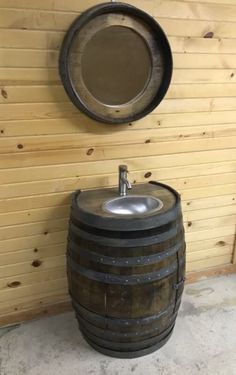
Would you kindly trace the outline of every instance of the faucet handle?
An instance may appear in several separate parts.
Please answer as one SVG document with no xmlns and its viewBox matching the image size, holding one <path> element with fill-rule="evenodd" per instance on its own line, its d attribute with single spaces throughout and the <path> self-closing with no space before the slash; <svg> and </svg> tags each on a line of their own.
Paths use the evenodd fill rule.
<svg viewBox="0 0 236 375">
<path fill-rule="evenodd" d="M 119 165 L 119 171 L 121 172 L 125 172 L 129 173 L 128 170 L 128 166 L 126 165 Z"/>
</svg>

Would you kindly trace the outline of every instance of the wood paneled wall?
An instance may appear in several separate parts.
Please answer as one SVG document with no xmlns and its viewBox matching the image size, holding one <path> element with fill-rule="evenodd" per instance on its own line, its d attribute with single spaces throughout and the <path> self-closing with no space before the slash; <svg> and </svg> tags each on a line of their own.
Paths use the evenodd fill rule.
<svg viewBox="0 0 236 375">
<path fill-rule="evenodd" d="M 169 184 L 180 191 L 182 196 L 186 231 L 188 272 L 204 270 L 218 266 L 223 269 L 233 263 L 233 246 L 235 237 L 236 197 L 236 0 L 177 1 L 167 0 L 134 0 L 129 2 L 152 14 L 168 34 L 174 57 L 174 72 L 172 84 L 164 101 L 151 115 L 135 123 L 113 126 L 98 124 L 85 117 L 68 100 L 58 77 L 58 53 L 65 31 L 80 12 L 100 1 L 93 0 L 0 0 L 0 230 L 0 324 L 5 324 L 53 310 L 68 300 L 65 267 L 65 254 L 68 216 L 71 192 L 75 189 L 117 185 L 117 165 L 128 163 L 131 180 L 136 183 L 155 179 Z"/>
</svg>

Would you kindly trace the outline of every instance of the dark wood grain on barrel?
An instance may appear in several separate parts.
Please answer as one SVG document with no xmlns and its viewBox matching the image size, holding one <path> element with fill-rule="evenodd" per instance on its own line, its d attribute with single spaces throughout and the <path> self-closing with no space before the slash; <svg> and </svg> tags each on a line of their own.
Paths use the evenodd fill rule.
<svg viewBox="0 0 236 375">
<path fill-rule="evenodd" d="M 163 213 L 160 213 L 161 222 L 156 215 L 156 226 L 149 229 L 132 230 L 128 231 L 102 229 L 91 226 L 79 219 L 79 214 L 74 215 L 77 206 L 73 203 L 68 241 L 68 273 L 69 289 L 81 331 L 86 340 L 94 347 L 103 353 L 117 357 L 137 357 L 152 352 L 164 344 L 172 333 L 181 299 L 183 289 L 185 270 L 185 249 L 184 232 L 181 211 L 176 211 L 175 205 L 179 203 L 173 192 L 166 187 L 159 185 L 157 189 L 160 193 L 165 207 L 163 211 L 169 217 L 174 217 L 170 222 L 163 221 Z M 151 237 L 156 238 L 156 242 L 143 246 L 141 242 Z M 90 208 L 97 204 L 88 200 Z M 139 192 L 148 184 L 139 185 Z M 138 237 L 140 241 L 140 246 L 134 245 Z M 111 238 L 116 239 L 114 247 L 111 244 Z M 93 195 L 91 191 L 88 198 L 92 199 Z M 116 246 L 120 239 L 122 246 Z M 171 211 L 176 212 L 175 215 L 170 215 Z M 86 205 L 81 194 L 81 201 Z M 94 211 L 99 212 L 99 206 Z M 99 235 L 102 241 L 98 241 Z"/>
</svg>

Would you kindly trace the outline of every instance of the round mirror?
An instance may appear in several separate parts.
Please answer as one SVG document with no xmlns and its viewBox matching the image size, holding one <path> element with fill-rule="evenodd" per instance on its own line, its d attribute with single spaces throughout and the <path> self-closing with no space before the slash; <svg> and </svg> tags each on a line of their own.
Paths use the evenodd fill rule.
<svg viewBox="0 0 236 375">
<path fill-rule="evenodd" d="M 169 86 L 172 72 L 172 57 L 170 48 L 164 32 L 153 18 L 137 8 L 121 3 L 105 3 L 90 9 L 77 19 L 67 33 L 63 43 L 60 55 L 60 73 L 63 84 L 72 101 L 77 107 L 95 120 L 107 123 L 124 123 L 136 120 L 146 115 L 154 109 L 163 98 Z"/>
<path fill-rule="evenodd" d="M 150 52 L 147 45 L 142 37 L 132 29 L 121 26 L 111 26 L 101 30 L 90 39 L 85 47 L 81 62 L 81 73 L 85 85 L 90 92 L 98 101 L 107 105 L 123 105 L 134 99 L 138 95 L 143 92 L 149 81 L 150 77 L 152 62 Z"/>
</svg>

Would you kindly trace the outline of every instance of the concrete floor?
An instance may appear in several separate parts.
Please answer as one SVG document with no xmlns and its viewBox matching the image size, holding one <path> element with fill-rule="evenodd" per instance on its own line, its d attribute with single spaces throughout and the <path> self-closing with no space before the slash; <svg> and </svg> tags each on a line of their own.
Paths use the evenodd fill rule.
<svg viewBox="0 0 236 375">
<path fill-rule="evenodd" d="M 47 318 L 13 327 L 0 330 L 0 375 L 7 375 L 134 375 L 201 375 L 236 375 L 236 275 L 229 276 L 206 280 L 186 287 L 182 304 L 174 333 L 169 342 L 161 349 L 153 354 L 136 359 L 128 360 L 110 358 L 96 352 L 88 346 L 77 329 L 77 324 L 72 313 L 61 314 L 55 317 Z"/>
</svg>

